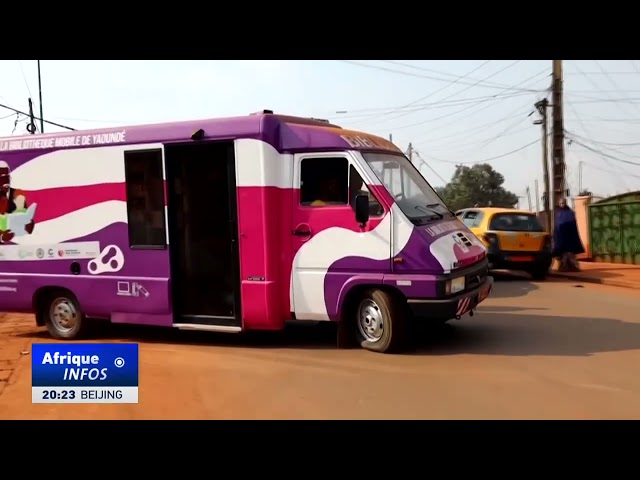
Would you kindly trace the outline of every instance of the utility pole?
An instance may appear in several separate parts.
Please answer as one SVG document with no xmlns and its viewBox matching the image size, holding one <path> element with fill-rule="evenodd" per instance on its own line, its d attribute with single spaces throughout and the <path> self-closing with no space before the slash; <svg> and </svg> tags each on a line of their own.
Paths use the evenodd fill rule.
<svg viewBox="0 0 640 480">
<path fill-rule="evenodd" d="M 578 195 L 582 195 L 583 189 L 582 175 L 583 169 L 583 161 L 579 161 L 578 164 L 579 179 L 578 186 L 579 184 L 578 189 L 579 187 Z"/>
<path fill-rule="evenodd" d="M 408 148 L 408 153 L 407 155 L 410 162 L 413 163 L 413 150 L 412 143 L 409 143 Z"/>
<path fill-rule="evenodd" d="M 536 178 L 534 185 L 535 203 L 536 211 L 536 215 L 539 214 L 539 196 L 538 181 Z"/>
<path fill-rule="evenodd" d="M 43 111 L 42 94 L 41 79 L 40 60 L 37 60 L 38 83 L 39 97 L 39 101 L 40 123 L 40 133 L 44 133 L 44 122 Z"/>
<path fill-rule="evenodd" d="M 548 137 L 547 126 L 547 117 L 548 99 L 545 98 L 535 104 L 535 106 L 542 118 L 534 122 L 534 124 L 538 124 L 542 126 L 542 154 L 543 180 L 544 184 L 543 201 L 543 207 L 545 214 L 545 223 L 547 231 L 551 232 L 552 221 L 550 207 L 549 205 L 551 192 L 550 183 L 548 161 L 548 148 L 547 141 Z"/>
<path fill-rule="evenodd" d="M 560 200 L 566 196 L 565 166 L 564 145 L 563 98 L 563 71 L 562 60 L 553 60 L 553 79 L 552 92 L 553 119 L 552 132 L 553 136 L 552 145 L 552 161 L 553 189 L 553 208 L 557 206 Z"/>
<path fill-rule="evenodd" d="M 389 134 L 389 142 L 393 143 L 393 139 L 392 134 Z"/>
<path fill-rule="evenodd" d="M 531 199 L 530 188 L 528 185 L 526 188 L 526 192 L 528 201 L 528 206 L 530 212 L 532 209 L 532 204 Z"/>
<path fill-rule="evenodd" d="M 27 125 L 27 131 L 31 134 L 35 134 L 37 129 L 36 129 L 34 113 L 33 112 L 33 106 L 32 99 L 30 98 L 28 99 L 29 111 L 28 109 L 30 119 L 28 124 Z"/>
</svg>

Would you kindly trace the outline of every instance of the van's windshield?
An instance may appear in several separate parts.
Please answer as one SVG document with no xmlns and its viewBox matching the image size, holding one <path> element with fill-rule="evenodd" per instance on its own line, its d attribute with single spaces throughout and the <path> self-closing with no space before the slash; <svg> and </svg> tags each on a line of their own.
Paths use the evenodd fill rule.
<svg viewBox="0 0 640 480">
<path fill-rule="evenodd" d="M 401 211 L 415 224 L 422 224 L 453 215 L 433 189 L 411 162 L 405 156 L 383 153 L 362 153 L 363 157 L 378 178 L 382 182 L 393 197 Z"/>
</svg>

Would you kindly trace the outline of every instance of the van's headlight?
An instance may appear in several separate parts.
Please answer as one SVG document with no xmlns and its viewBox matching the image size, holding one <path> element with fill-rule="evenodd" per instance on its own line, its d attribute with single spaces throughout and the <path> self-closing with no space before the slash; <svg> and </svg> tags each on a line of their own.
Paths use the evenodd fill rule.
<svg viewBox="0 0 640 480">
<path fill-rule="evenodd" d="M 446 282 L 445 291 L 447 295 L 454 294 L 459 292 L 464 291 L 466 283 L 464 278 L 466 277 L 462 276 L 457 278 L 452 279 Z"/>
</svg>

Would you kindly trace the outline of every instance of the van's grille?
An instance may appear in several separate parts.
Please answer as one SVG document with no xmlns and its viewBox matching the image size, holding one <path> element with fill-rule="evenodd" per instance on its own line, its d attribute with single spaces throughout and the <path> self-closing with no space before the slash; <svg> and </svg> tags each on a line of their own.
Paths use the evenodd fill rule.
<svg viewBox="0 0 640 480">
<path fill-rule="evenodd" d="M 488 275 L 488 265 L 485 261 L 484 264 L 479 267 L 465 276 L 465 291 L 473 290 L 482 284 Z"/>
</svg>

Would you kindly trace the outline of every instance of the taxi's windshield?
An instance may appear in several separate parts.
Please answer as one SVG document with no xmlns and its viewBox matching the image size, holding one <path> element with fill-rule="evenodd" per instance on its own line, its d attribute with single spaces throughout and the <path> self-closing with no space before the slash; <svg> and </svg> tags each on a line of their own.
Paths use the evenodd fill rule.
<svg viewBox="0 0 640 480">
<path fill-rule="evenodd" d="M 407 217 L 414 223 L 423 223 L 434 220 L 453 216 L 436 192 L 415 167 L 405 156 L 382 153 L 369 153 L 363 152 L 362 155 L 375 174 L 394 198 L 398 206 Z"/>
<path fill-rule="evenodd" d="M 535 215 L 531 214 L 515 213 L 510 212 L 497 214 L 492 217 L 489 227 L 489 230 L 519 232 L 542 232 L 545 231 Z"/>
</svg>

